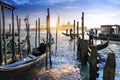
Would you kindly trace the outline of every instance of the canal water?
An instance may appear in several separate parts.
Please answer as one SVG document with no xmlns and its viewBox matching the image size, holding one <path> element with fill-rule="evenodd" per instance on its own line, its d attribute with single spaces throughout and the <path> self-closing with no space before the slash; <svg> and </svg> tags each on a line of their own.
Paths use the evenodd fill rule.
<svg viewBox="0 0 120 80">
<path fill-rule="evenodd" d="M 89 67 L 87 66 L 83 68 L 81 68 L 81 64 L 78 60 L 77 62 L 76 49 L 74 52 L 74 45 L 73 40 L 70 40 L 70 38 L 63 35 L 62 36 L 62 32 L 59 32 L 58 35 L 58 49 L 56 52 L 55 47 L 55 42 L 52 46 L 52 68 L 50 68 L 46 70 L 45 65 L 45 61 L 44 61 L 38 66 L 33 68 L 33 69 L 25 71 L 24 73 L 20 74 L 6 80 L 89 80 Z M 108 53 L 112 52 L 111 51 L 111 50 L 115 53 L 116 57 L 116 67 L 115 80 L 120 80 L 120 42 L 118 42 L 110 41 L 109 46 L 106 48 L 102 50 L 98 51 L 98 53 L 102 59 L 99 64 L 100 66 L 100 72 L 99 70 L 100 75 L 98 79 L 97 77 L 97 80 L 102 80 L 103 78 L 103 70 Z M 35 37 L 35 33 L 36 32 L 32 31 L 30 33 L 31 46 L 33 46 L 30 48 L 34 48 Z M 45 32 L 41 32 L 41 41 L 46 38 Z M 24 39 L 26 32 L 24 31 L 22 31 L 21 36 L 22 39 Z M 94 40 L 95 44 L 99 44 L 102 42 L 99 40 Z M 52 34 L 55 40 L 55 32 L 52 32 Z M 86 35 L 85 38 L 88 38 Z M 106 41 L 102 41 L 103 43 Z M 77 42 L 76 43 L 77 45 Z"/>
</svg>

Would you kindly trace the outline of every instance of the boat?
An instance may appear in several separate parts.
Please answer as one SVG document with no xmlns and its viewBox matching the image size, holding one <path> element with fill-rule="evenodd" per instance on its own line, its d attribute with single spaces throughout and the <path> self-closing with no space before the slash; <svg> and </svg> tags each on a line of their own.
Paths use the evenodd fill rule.
<svg viewBox="0 0 120 80">
<path fill-rule="evenodd" d="M 106 42 L 103 44 L 104 43 L 97 45 L 97 50 L 101 50 L 107 47 L 109 43 L 109 41 Z"/>
<path fill-rule="evenodd" d="M 98 36 L 94 36 L 92 37 L 96 39 L 107 40 L 108 36 L 109 38 L 109 40 L 114 41 L 120 41 L 120 25 L 101 25 L 101 34 L 100 32 Z"/>
<path fill-rule="evenodd" d="M 12 36 L 14 35 L 10 32 L 6 32 L 6 37 Z M 15 31 L 14 36 L 18 36 L 18 33 L 16 32 Z M 2 33 L 2 35 L 3 35 L 3 34 Z"/>
<path fill-rule="evenodd" d="M 62 32 L 62 34 L 66 36 L 70 36 L 70 34 Z"/>
<path fill-rule="evenodd" d="M 12 57 L 10 59 L 12 59 L 12 62 L 8 63 L 3 64 L 5 63 L 3 62 L 5 62 L 9 59 L 6 58 L 4 60 L 4 54 L 1 53 L 3 52 L 0 52 L 0 80 L 4 80 L 4 78 L 8 78 L 9 80 L 8 76 L 12 76 L 17 74 L 23 71 L 35 66 L 39 61 L 40 59 L 41 61 L 42 56 L 37 57 L 29 53 L 27 53 L 27 56 L 23 57 L 22 58 L 21 60 L 17 60 L 14 58 L 17 58 L 17 54 L 15 53 L 18 53 L 17 49 L 18 51 L 18 46 L 17 46 L 13 43 L 15 43 L 14 35 L 13 34 L 12 37 L 12 42 L 11 40 L 9 46 L 11 47 L 10 45 L 12 44 L 12 50 L 10 54 L 12 54 Z M 8 10 L 12 10 L 12 13 L 15 8 L 15 7 L 12 6 L 1 1 L 0 2 L 0 8 L 3 7 Z M 26 39 L 22 41 L 21 45 L 19 45 L 23 48 L 25 46 L 26 40 L 27 42 L 29 37 L 26 37 Z M 0 51 L 2 51 L 2 48 L 5 47 L 1 45 L 3 44 L 1 44 L 0 43 L 1 48 L 0 46 Z M 13 25 L 12 32 L 14 34 L 14 27 Z M 1 36 L 0 38 L 0 42 L 2 43 L 2 38 Z M 26 54 L 26 52 L 24 51 L 23 50 L 22 54 Z M 13 16 L 15 15 L 12 15 L 12 22 L 13 20 Z M 2 34 L 0 31 L 0 36 L 2 35 Z M 7 50 L 6 48 L 3 49 Z M 5 28 L 5 26 L 3 26 L 4 28 Z M 3 29 L 3 30 L 4 31 L 5 29 Z M 7 53 L 6 56 L 8 55 Z M 0 30 L 1 31 L 1 27 Z M 5 39 L 4 41 L 6 41 Z M 4 13 L 3 14 L 4 16 Z M 5 33 L 4 34 L 5 36 Z M 20 57 L 20 54 L 19 55 Z"/>
<path fill-rule="evenodd" d="M 107 47 L 109 43 L 109 40 L 105 41 L 107 42 L 97 45 L 95 46 L 97 46 L 97 50 L 101 50 Z M 89 47 L 91 48 L 93 46 L 90 45 Z"/>
<path fill-rule="evenodd" d="M 13 76 L 23 71 L 31 68 L 37 65 L 40 60 L 46 57 L 46 55 L 45 51 L 41 51 L 41 53 L 40 53 L 38 57 L 38 55 L 30 54 L 29 55 L 27 52 L 28 56 L 17 62 L 9 64 L 2 66 L 0 66 L 0 76 L 4 77 L 3 78 L 7 75 L 9 76 Z M 37 52 L 36 50 L 35 52 Z M 33 51 L 32 53 L 34 53 Z"/>
<path fill-rule="evenodd" d="M 75 34 L 72 33 L 70 34 L 62 32 L 63 35 L 68 36 L 72 39 L 75 39 L 77 37 L 77 33 Z M 79 34 L 78 33 L 78 35 L 79 35 Z"/>
<path fill-rule="evenodd" d="M 30 55 L 25 58 L 24 58 L 20 61 L 10 64 L 4 66 L 0 66 L 0 76 L 4 78 L 5 76 L 6 78 L 6 74 L 8 76 L 12 76 L 17 74 L 23 71 L 33 67 L 38 64 L 39 61 L 45 57 L 45 54 L 43 54 L 43 55 L 38 57 L 31 55 Z"/>
</svg>

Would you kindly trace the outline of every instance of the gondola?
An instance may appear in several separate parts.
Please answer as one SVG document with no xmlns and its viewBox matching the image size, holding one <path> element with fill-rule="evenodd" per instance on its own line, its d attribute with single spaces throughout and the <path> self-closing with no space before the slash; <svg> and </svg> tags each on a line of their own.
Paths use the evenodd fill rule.
<svg viewBox="0 0 120 80">
<path fill-rule="evenodd" d="M 27 54 L 27 57 L 26 57 L 19 61 L 14 63 L 8 64 L 4 66 L 0 66 L 0 76 L 2 76 L 4 78 L 7 74 L 9 76 L 13 76 L 22 72 L 36 66 L 40 61 L 41 60 L 46 57 L 46 54 L 49 55 L 49 53 L 46 53 L 46 44 L 45 43 L 41 43 L 38 48 L 35 48 L 30 54 L 26 53 L 21 53 L 23 54 Z M 52 38 L 51 42 L 48 44 L 52 45 L 53 44 L 53 40 L 52 42 L 53 38 Z M 22 43 L 26 42 L 24 41 L 26 40 L 22 41 Z"/>
<path fill-rule="evenodd" d="M 0 76 L 4 78 L 6 76 L 11 76 L 20 72 L 29 68 L 33 66 L 33 64 L 35 64 L 36 59 L 37 61 L 37 57 L 31 56 L 29 54 L 29 56 L 25 58 L 20 61 L 3 66 L 0 66 Z"/>
<path fill-rule="evenodd" d="M 17 62 L 5 65 L 6 66 L 0 66 L 0 76 L 4 78 L 4 77 L 9 76 L 13 76 L 22 72 L 36 66 L 41 59 L 45 58 L 46 54 L 45 52 L 43 53 L 42 53 L 38 56 L 39 55 L 28 54 L 27 52 L 28 56 Z M 33 51 L 32 53 L 34 53 Z M 48 52 L 47 54 L 49 54 Z"/>
<path fill-rule="evenodd" d="M 100 32 L 98 36 L 94 36 L 95 39 L 107 40 L 108 36 L 109 38 L 109 40 L 114 41 L 120 41 L 120 25 L 101 25 L 101 34 Z"/>
<path fill-rule="evenodd" d="M 104 45 L 103 43 L 98 45 L 95 46 L 97 46 L 97 50 L 101 50 L 107 47 L 109 43 L 109 41 L 108 39 L 106 43 L 105 41 Z M 89 46 L 90 48 L 92 47 L 90 46 Z"/>
<path fill-rule="evenodd" d="M 6 36 L 12 36 L 13 34 L 9 32 L 6 32 Z M 16 32 L 15 31 L 14 36 L 18 36 L 18 33 Z M 2 35 L 3 35 L 3 34 L 2 33 Z"/>
<path fill-rule="evenodd" d="M 62 32 L 62 34 L 66 36 L 70 36 L 70 34 Z"/>
<path fill-rule="evenodd" d="M 62 34 L 66 36 L 70 36 L 71 39 L 75 39 L 77 36 L 77 34 L 73 34 L 73 33 L 70 34 L 62 32 Z M 78 35 L 79 35 L 79 34 L 78 33 Z"/>
</svg>

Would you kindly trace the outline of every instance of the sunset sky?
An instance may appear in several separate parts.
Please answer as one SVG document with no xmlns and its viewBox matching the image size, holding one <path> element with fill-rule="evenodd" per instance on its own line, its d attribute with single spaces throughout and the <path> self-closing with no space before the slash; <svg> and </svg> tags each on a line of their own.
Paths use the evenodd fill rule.
<svg viewBox="0 0 120 80">
<path fill-rule="evenodd" d="M 60 16 L 61 24 L 66 23 L 67 23 L 69 20 L 71 24 L 73 24 L 73 20 L 79 21 L 81 26 L 81 13 L 84 12 L 85 14 L 85 26 L 89 27 L 87 28 L 94 27 L 100 27 L 100 25 L 107 24 L 120 24 L 120 0 L 1 0 L 16 7 L 15 14 L 19 15 L 19 17 L 23 20 L 26 15 L 29 15 L 31 26 L 33 26 L 35 25 L 35 21 L 37 18 L 41 18 L 41 25 L 45 25 L 46 21 L 45 21 L 47 13 L 47 8 L 50 8 L 51 26 L 56 25 L 57 18 L 58 14 Z M 24 27 L 24 23 L 22 21 L 22 27 Z"/>
</svg>

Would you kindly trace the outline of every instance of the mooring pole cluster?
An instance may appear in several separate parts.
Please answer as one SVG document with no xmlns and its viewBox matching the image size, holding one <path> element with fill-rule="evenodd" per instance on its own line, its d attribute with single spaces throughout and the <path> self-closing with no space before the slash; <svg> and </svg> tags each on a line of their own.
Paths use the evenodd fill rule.
<svg viewBox="0 0 120 80">
<path fill-rule="evenodd" d="M 82 12 L 82 38 L 81 40 L 79 36 L 77 43 L 78 41 L 77 52 L 77 59 L 81 61 L 82 67 L 83 69 L 87 64 L 88 61 L 89 65 L 89 80 L 96 80 L 97 77 L 98 79 L 99 75 L 99 63 L 100 59 L 98 55 L 98 52 L 96 52 L 100 49 L 96 46 L 94 45 L 89 45 L 89 41 L 84 39 L 84 12 Z M 115 78 L 115 71 L 116 65 L 115 54 L 113 53 L 109 53 L 107 59 L 103 72 L 104 73 L 103 76 L 103 80 L 114 80 Z"/>
</svg>

